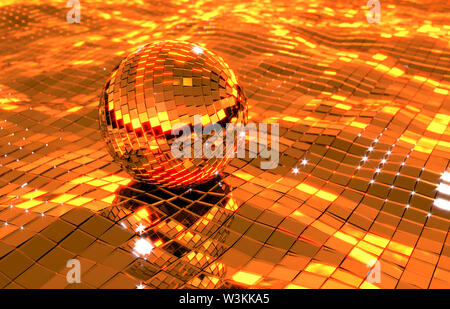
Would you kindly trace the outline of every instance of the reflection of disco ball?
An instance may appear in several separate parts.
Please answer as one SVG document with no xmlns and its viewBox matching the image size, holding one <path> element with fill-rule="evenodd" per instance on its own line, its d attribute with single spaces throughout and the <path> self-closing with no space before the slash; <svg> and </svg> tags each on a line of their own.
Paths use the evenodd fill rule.
<svg viewBox="0 0 450 309">
<path fill-rule="evenodd" d="M 218 183 L 215 179 L 192 188 L 168 188 L 137 181 L 116 191 L 116 197 L 111 206 L 102 210 L 101 214 L 124 228 L 124 232 L 134 236 L 123 241 L 119 247 L 126 251 L 140 258 L 125 269 L 127 274 L 140 279 L 147 287 L 156 288 L 224 288 L 229 284 L 225 281 L 226 265 L 218 259 L 234 241 L 230 234 L 229 227 L 234 218 L 233 214 L 238 205 L 230 194 L 230 187 L 223 183 Z"/>
<path fill-rule="evenodd" d="M 192 128 L 195 124 L 193 115 L 200 115 L 202 128 L 206 128 L 216 123 L 225 129 L 227 123 L 242 123 L 246 121 L 246 99 L 241 87 L 238 83 L 235 75 L 222 58 L 205 49 L 191 43 L 172 41 L 163 41 L 147 45 L 126 57 L 112 73 L 106 84 L 100 99 L 99 112 L 101 132 L 107 144 L 109 152 L 116 161 L 122 164 L 124 168 L 138 179 L 151 183 L 172 187 L 181 187 L 205 182 L 214 177 L 215 173 L 228 162 L 227 156 L 207 158 L 204 154 L 199 157 L 192 152 L 191 158 L 179 158 L 172 155 L 171 145 L 178 136 L 172 135 L 172 129 L 185 124 Z M 202 145 L 207 139 L 211 136 L 202 136 Z M 226 151 L 225 139 L 222 147 Z M 191 140 L 195 139 L 192 129 Z"/>
</svg>

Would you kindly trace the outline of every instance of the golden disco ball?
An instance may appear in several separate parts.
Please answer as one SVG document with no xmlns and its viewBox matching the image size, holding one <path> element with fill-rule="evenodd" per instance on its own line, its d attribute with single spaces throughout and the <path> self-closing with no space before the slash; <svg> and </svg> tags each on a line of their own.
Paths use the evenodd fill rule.
<svg viewBox="0 0 450 309">
<path fill-rule="evenodd" d="M 150 183 L 171 187 L 185 187 L 190 185 L 203 183 L 213 178 L 230 159 L 227 153 L 224 134 L 224 155 L 211 157 L 192 150 L 190 158 L 174 156 L 171 145 L 181 136 L 175 135 L 172 129 L 181 127 L 192 129 L 189 138 L 194 146 L 196 138 L 205 143 L 211 135 L 195 134 L 194 125 L 203 129 L 219 124 L 225 134 L 227 122 L 233 124 L 246 123 L 247 114 L 246 99 L 242 89 L 238 82 L 235 74 L 221 58 L 205 48 L 191 43 L 178 41 L 162 41 L 145 45 L 125 58 L 113 71 L 108 79 L 101 95 L 99 107 L 99 118 L 101 133 L 106 142 L 108 150 L 115 161 L 120 163 L 125 169 L 137 179 Z"/>
</svg>

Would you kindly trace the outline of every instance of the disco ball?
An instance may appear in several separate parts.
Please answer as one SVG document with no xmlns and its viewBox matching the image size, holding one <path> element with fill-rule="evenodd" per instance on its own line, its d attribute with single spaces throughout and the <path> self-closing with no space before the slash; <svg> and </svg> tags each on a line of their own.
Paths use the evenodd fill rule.
<svg viewBox="0 0 450 309">
<path fill-rule="evenodd" d="M 226 133 L 227 123 L 237 125 L 246 123 L 247 115 L 246 98 L 233 70 L 221 58 L 205 48 L 191 43 L 176 41 L 162 41 L 145 45 L 125 58 L 113 71 L 108 79 L 101 95 L 99 107 L 99 120 L 101 133 L 107 145 L 107 149 L 115 161 L 119 163 L 132 175 L 139 180 L 168 187 L 185 187 L 203 183 L 213 178 L 230 159 L 227 146 L 223 156 L 206 156 L 193 150 L 190 157 L 173 156 L 172 144 L 181 136 L 174 134 L 173 128 L 188 128 L 191 132 L 188 138 L 192 141 L 196 139 L 205 144 L 212 134 L 198 134 L 194 127 L 200 125 L 201 130 L 219 125 Z M 225 145 L 225 134 L 223 134 L 223 145 Z"/>
</svg>

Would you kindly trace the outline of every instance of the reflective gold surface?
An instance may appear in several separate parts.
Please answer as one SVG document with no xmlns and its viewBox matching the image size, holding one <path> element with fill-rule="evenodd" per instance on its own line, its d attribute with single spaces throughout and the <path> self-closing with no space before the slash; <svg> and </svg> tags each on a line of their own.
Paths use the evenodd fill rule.
<svg viewBox="0 0 450 309">
<path fill-rule="evenodd" d="M 450 288 L 449 230 L 450 192 L 450 95 L 449 4 L 445 1 L 381 1 L 381 24 L 367 22 L 365 1 L 219 1 L 81 1 L 81 24 L 72 24 L 66 21 L 66 1 L 0 1 L 0 219 L 0 288 L 181 288 L 185 287 L 342 288 Z M 233 159 L 225 166 L 223 178 L 191 190 L 154 188 L 136 182 L 110 158 L 98 128 L 98 99 L 109 74 L 125 56 L 148 42 L 165 39 L 191 41 L 220 55 L 235 71 L 247 95 L 249 122 L 280 122 L 280 165 L 274 170 L 261 170 L 258 159 Z M 81 283 L 68 283 L 66 262 L 75 258 L 81 262 Z M 368 267 L 380 262 L 381 283 L 370 283 L 367 279 Z M 153 245 L 149 255 L 145 244 L 142 239 Z"/>
</svg>

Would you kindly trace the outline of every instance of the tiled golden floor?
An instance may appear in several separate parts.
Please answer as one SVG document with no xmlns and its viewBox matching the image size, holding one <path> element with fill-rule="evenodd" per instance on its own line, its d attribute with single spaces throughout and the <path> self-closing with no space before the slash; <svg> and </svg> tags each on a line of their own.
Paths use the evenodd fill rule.
<svg viewBox="0 0 450 309">
<path fill-rule="evenodd" d="M 446 1 L 421 1 L 402 3 L 382 0 L 381 24 L 367 23 L 365 1 L 255 1 L 243 4 L 239 1 L 81 1 L 81 24 L 67 23 L 65 1 L 54 1 L 50 4 L 33 1 L 0 1 L 0 256 L 0 288 L 97 288 L 174 287 L 361 288 L 450 288 L 449 197 L 450 112 L 449 5 Z M 273 170 L 260 170 L 258 160 L 235 159 L 225 168 L 223 179 L 189 190 L 165 190 L 134 182 L 108 155 L 98 130 L 98 96 L 109 73 L 125 55 L 151 40 L 178 39 L 199 43 L 220 55 L 237 72 L 248 97 L 250 122 L 280 122 L 280 166 Z M 68 284 L 66 262 L 74 257 L 81 261 L 81 284 Z M 142 231 L 156 246 L 147 257 L 136 255 L 133 248 Z M 367 263 L 377 259 L 381 266 L 381 282 L 372 284 L 366 280 Z"/>
</svg>

